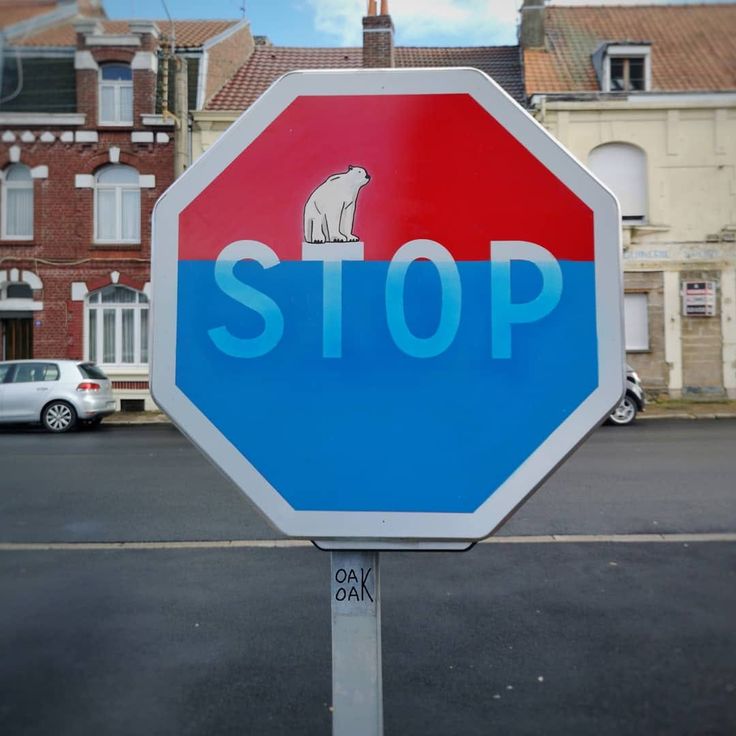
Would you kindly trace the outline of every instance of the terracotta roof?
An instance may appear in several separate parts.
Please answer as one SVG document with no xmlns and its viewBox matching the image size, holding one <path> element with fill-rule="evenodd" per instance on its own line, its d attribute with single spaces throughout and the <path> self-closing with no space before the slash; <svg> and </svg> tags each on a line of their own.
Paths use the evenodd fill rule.
<svg viewBox="0 0 736 736">
<path fill-rule="evenodd" d="M 12 2 L 0 2 L 0 28 L 5 28 L 16 23 L 22 22 L 43 14 L 51 12 L 57 8 L 57 4 L 56 0 L 26 0 L 26 2 L 19 2 L 15 0 Z"/>
<path fill-rule="evenodd" d="M 206 109 L 242 111 L 252 104 L 278 77 L 290 71 L 301 69 L 353 69 L 362 67 L 362 48 L 325 48 L 257 46 L 250 58 L 206 105 Z M 395 49 L 396 67 L 428 67 L 471 66 L 481 69 L 491 76 L 518 100 L 523 100 L 523 87 L 518 46 L 503 47 L 399 47 Z"/>
<path fill-rule="evenodd" d="M 736 90 L 736 3 L 729 4 L 572 7 L 554 6 L 545 9 L 545 22 L 548 50 L 525 50 L 524 57 L 526 90 L 528 94 L 541 93 L 599 91 L 600 86 L 590 57 L 601 42 L 651 42 L 652 91 L 719 91 Z"/>
<path fill-rule="evenodd" d="M 233 20 L 177 20 L 173 22 L 175 26 L 177 48 L 195 48 L 200 47 L 208 40 L 223 32 L 238 22 Z M 75 30 L 72 23 L 65 24 L 41 31 L 16 42 L 17 45 L 28 46 L 76 46 Z M 128 21 L 120 21 L 102 20 L 102 25 L 106 33 L 128 33 Z M 168 19 L 155 21 L 162 33 L 168 35 L 170 27 Z"/>
<path fill-rule="evenodd" d="M 396 59 L 398 67 L 473 67 L 482 70 L 491 77 L 519 102 L 525 101 L 520 52 L 517 46 L 484 47 L 396 47 Z"/>
</svg>

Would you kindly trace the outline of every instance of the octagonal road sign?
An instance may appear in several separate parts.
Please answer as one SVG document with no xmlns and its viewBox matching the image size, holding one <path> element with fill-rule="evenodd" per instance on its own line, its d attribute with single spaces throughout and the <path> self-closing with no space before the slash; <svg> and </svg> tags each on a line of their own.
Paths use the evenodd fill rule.
<svg viewBox="0 0 736 736">
<path fill-rule="evenodd" d="M 618 205 L 613 195 L 486 75 L 473 69 L 294 72 L 280 79 L 161 197 L 154 214 L 152 391 L 157 402 L 180 428 L 286 535 L 317 540 L 328 546 L 458 545 L 490 535 L 608 413 L 623 393 L 622 299 Z"/>
</svg>

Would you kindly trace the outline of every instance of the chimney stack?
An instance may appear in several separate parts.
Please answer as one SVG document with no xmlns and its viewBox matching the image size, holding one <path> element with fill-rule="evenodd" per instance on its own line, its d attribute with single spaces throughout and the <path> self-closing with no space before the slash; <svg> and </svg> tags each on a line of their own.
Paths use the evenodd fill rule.
<svg viewBox="0 0 736 736">
<path fill-rule="evenodd" d="M 544 48 L 546 44 L 545 33 L 545 0 L 524 0 L 521 10 L 521 17 L 519 39 L 519 43 L 523 49 Z"/>
<path fill-rule="evenodd" d="M 368 7 L 367 14 L 363 19 L 363 66 L 367 68 L 389 68 L 394 66 L 394 27 L 388 9 L 388 0 L 380 0 L 380 15 L 377 11 L 377 0 L 368 0 Z"/>
</svg>

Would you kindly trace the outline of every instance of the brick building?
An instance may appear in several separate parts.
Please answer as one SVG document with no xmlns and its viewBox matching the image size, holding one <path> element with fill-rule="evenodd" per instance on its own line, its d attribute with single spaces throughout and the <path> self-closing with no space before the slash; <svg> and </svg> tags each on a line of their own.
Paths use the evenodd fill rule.
<svg viewBox="0 0 736 736">
<path fill-rule="evenodd" d="M 148 311 L 150 303 L 150 221 L 153 204 L 173 180 L 177 153 L 182 168 L 188 159 L 188 116 L 186 110 L 178 119 L 170 113 L 177 85 L 191 110 L 203 105 L 250 53 L 254 43 L 247 23 L 226 21 L 109 21 L 94 0 L 77 3 L 21 3 L 0 7 L 3 47 L 0 81 L 0 358 L 47 357 L 87 359 L 100 363 L 112 379 L 116 394 L 123 408 L 151 407 L 148 389 Z M 173 47 L 177 60 L 166 55 Z"/>
</svg>

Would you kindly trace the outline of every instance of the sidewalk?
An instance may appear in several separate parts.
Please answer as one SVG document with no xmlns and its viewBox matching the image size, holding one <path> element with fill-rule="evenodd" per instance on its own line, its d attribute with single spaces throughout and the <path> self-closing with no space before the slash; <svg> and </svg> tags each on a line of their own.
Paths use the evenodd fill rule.
<svg viewBox="0 0 736 736">
<path fill-rule="evenodd" d="M 736 418 L 736 401 L 703 401 L 681 400 L 664 400 L 656 402 L 650 402 L 644 412 L 638 414 L 637 420 L 676 419 L 723 419 Z M 108 425 L 133 425 L 170 424 L 170 419 L 162 412 L 119 412 L 105 419 L 104 423 Z"/>
<path fill-rule="evenodd" d="M 651 419 L 721 419 L 736 418 L 736 401 L 705 401 L 683 400 L 664 400 L 656 402 L 650 402 L 643 413 L 639 414 L 637 418 L 642 420 Z"/>
</svg>

